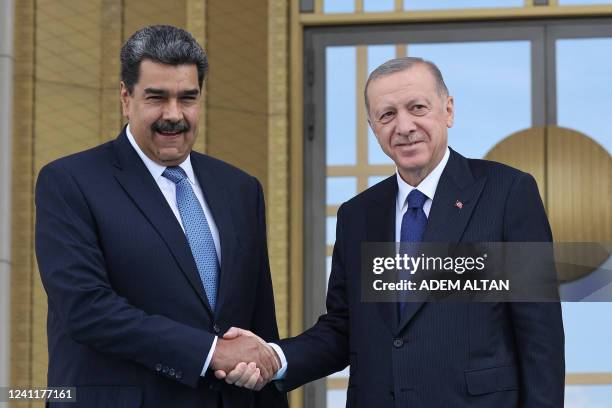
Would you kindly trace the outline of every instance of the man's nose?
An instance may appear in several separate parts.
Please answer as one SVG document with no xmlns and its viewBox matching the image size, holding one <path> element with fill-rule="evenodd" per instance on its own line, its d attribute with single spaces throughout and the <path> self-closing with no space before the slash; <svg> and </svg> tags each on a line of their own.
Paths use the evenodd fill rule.
<svg viewBox="0 0 612 408">
<path fill-rule="evenodd" d="M 408 135 L 412 132 L 416 130 L 417 128 L 414 118 L 411 114 L 407 112 L 399 111 L 396 116 L 397 120 L 396 125 L 396 133 L 403 135 Z"/>
<path fill-rule="evenodd" d="M 182 113 L 177 98 L 169 98 L 167 103 L 165 105 L 163 115 L 163 120 L 175 122 L 180 120 L 183 118 Z"/>
</svg>

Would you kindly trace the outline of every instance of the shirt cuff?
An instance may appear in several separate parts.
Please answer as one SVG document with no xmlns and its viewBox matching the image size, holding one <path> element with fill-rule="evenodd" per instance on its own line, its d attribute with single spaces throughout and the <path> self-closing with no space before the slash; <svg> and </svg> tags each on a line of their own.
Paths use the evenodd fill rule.
<svg viewBox="0 0 612 408">
<path fill-rule="evenodd" d="M 215 336 L 212 345 L 208 354 L 202 370 L 201 375 L 203 377 L 205 376 L 215 350 L 217 341 L 219 336 Z"/>
<path fill-rule="evenodd" d="M 274 349 L 279 358 L 281 363 L 281 367 L 276 374 L 272 379 L 273 380 L 281 380 L 285 378 L 285 376 L 288 364 L 285 356 L 281 348 L 277 344 L 273 343 L 268 343 L 268 345 Z"/>
</svg>

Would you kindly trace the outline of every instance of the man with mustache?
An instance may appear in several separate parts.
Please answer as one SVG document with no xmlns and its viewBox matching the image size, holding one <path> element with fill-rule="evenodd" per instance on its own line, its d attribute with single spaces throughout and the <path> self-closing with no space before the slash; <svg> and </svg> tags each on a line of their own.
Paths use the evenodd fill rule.
<svg viewBox="0 0 612 408">
<path fill-rule="evenodd" d="M 368 189 L 342 205 L 338 211 L 336 236 L 327 296 L 327 311 L 313 327 L 297 337 L 283 340 L 279 344 L 286 361 L 279 373 L 279 388 L 287 391 L 351 365 L 346 407 L 484 407 L 509 408 L 562 407 L 564 391 L 564 336 L 559 303 L 368 303 L 361 300 L 361 254 L 363 242 L 431 242 L 454 243 L 495 242 L 551 242 L 552 235 L 535 181 L 531 175 L 498 163 L 467 159 L 447 147 L 447 130 L 454 122 L 454 100 L 449 94 L 441 73 L 433 63 L 412 56 L 386 62 L 372 72 L 366 84 L 365 99 L 368 121 L 382 149 L 397 164 L 396 174 Z M 215 374 L 229 382 L 258 387 L 253 370 L 242 365 L 229 373 L 220 371 Z M 226 334 L 227 338 L 253 335 L 249 331 L 233 328 Z"/>
<path fill-rule="evenodd" d="M 192 151 L 198 128 L 207 56 L 190 34 L 171 26 L 150 26 L 133 33 L 121 50 L 121 104 L 128 123 L 115 140 L 48 164 L 40 172 L 36 188 L 36 251 L 41 276 L 48 298 L 49 386 L 76 387 L 76 403 L 69 406 L 80 407 L 287 407 L 286 397 L 273 386 L 258 394 L 223 383 L 214 377 L 213 370 L 228 369 L 247 359 L 260 377 L 269 380 L 279 368 L 279 361 L 269 345 L 251 336 L 227 340 L 221 337 L 230 326 L 246 327 L 267 341 L 278 341 L 278 335 L 266 244 L 265 207 L 260 183 L 254 178 L 222 161 Z"/>
</svg>

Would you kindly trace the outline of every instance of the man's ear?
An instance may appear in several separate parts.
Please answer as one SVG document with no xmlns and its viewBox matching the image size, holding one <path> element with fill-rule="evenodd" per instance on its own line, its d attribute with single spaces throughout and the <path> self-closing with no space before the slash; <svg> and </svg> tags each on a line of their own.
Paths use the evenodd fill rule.
<svg viewBox="0 0 612 408">
<path fill-rule="evenodd" d="M 128 117 L 129 119 L 129 114 L 130 94 L 126 85 L 122 80 L 120 83 L 120 97 L 122 106 L 122 110 L 123 116 Z"/>
<path fill-rule="evenodd" d="M 453 126 L 454 122 L 454 99 L 452 96 L 448 96 L 446 101 L 446 105 L 445 110 L 447 117 L 447 128 L 451 128 Z"/>
</svg>

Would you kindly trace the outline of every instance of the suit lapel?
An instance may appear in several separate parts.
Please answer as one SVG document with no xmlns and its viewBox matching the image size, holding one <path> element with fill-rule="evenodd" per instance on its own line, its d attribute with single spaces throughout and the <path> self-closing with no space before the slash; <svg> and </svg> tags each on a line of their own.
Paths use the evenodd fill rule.
<svg viewBox="0 0 612 408">
<path fill-rule="evenodd" d="M 129 196 L 142 212 L 164 241 L 184 274 L 207 310 L 212 313 L 194 260 L 185 235 L 161 191 L 144 164 L 129 142 L 124 130 L 114 143 L 117 159 L 115 171 L 115 177 Z"/>
<path fill-rule="evenodd" d="M 424 242 L 456 243 L 460 241 L 466 227 L 486 182 L 486 178 L 475 180 L 469 167 L 467 159 L 455 152 L 451 148 L 449 159 L 437 186 L 423 239 Z M 401 332 L 409 322 L 423 305 L 424 302 L 409 302 L 405 305 L 399 328 Z"/>
<path fill-rule="evenodd" d="M 382 192 L 375 195 L 373 200 L 368 204 L 366 216 L 367 227 L 366 242 L 395 242 L 395 219 L 397 190 L 398 190 L 396 177 L 395 175 L 385 180 L 381 186 Z M 377 302 L 376 306 L 382 319 L 389 329 L 391 333 L 395 334 L 397 329 L 398 316 L 396 303 L 392 302 Z M 394 256 L 393 253 L 388 256 Z"/>
<path fill-rule="evenodd" d="M 210 171 L 210 167 L 206 165 L 204 156 L 197 154 L 191 154 L 192 167 L 202 189 L 204 197 L 213 217 L 219 233 L 221 250 L 221 258 L 219 282 L 215 314 L 218 317 L 228 299 L 232 298 L 231 291 L 234 286 L 231 281 L 233 276 L 232 271 L 232 267 L 239 245 L 238 237 L 231 212 L 231 202 L 225 188 L 218 178 Z"/>
</svg>

